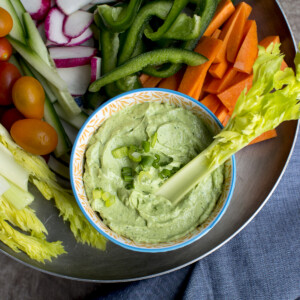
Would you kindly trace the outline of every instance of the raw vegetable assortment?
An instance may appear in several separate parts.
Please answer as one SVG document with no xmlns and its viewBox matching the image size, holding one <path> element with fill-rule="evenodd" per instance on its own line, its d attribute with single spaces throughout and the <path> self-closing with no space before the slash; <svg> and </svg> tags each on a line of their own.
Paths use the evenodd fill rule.
<svg viewBox="0 0 300 300">
<path fill-rule="evenodd" d="M 34 184 L 46 199 L 53 199 L 64 220 L 69 222 L 71 230 L 78 242 L 86 243 L 99 249 L 105 249 L 105 239 L 90 225 L 81 212 L 70 191 L 61 187 L 49 167 L 60 177 L 68 180 L 69 151 L 72 145 L 63 125 L 65 121 L 78 130 L 88 117 L 87 112 L 95 109 L 104 101 L 125 91 L 141 87 L 160 87 L 180 91 L 200 101 L 212 111 L 227 128 L 217 137 L 214 148 L 210 147 L 204 160 L 210 164 L 199 176 L 198 168 L 189 184 L 193 185 L 207 171 L 223 162 L 230 155 L 252 141 L 252 143 L 276 136 L 275 126 L 286 119 L 295 119 L 299 118 L 299 60 L 299 54 L 296 58 L 297 76 L 287 66 L 280 54 L 279 47 L 280 40 L 278 36 L 267 37 L 258 44 L 256 22 L 248 19 L 252 9 L 243 1 L 235 7 L 230 0 L 162 0 L 154 1 L 132 0 L 124 2 L 93 0 L 2 0 L 0 10 L 0 105 L 6 107 L 0 119 L 0 162 L 0 198 L 0 240 L 16 251 L 24 251 L 32 258 L 43 262 L 66 252 L 60 241 L 50 243 L 46 241 L 47 230 L 29 206 L 35 198 L 28 190 L 28 182 Z M 157 167 L 160 163 L 160 157 L 136 156 L 136 149 L 123 147 L 114 151 L 115 158 L 127 155 L 142 168 L 146 165 Z M 161 174 L 162 178 L 172 178 L 157 193 L 169 196 L 169 188 L 184 172 L 184 167 L 177 176 L 173 176 L 178 170 L 167 170 Z M 123 169 L 122 177 L 131 189 L 133 169 Z M 98 190 L 99 196 L 109 205 L 114 205 L 113 196 Z M 145 141 L 141 147 L 146 153 L 154 142 L 154 137 L 149 141 Z M 275 112 L 284 111 L 285 115 L 272 114 L 265 108 L 272 105 Z M 54 150 L 54 156 L 45 155 L 49 165 L 39 155 L 48 154 Z M 273 94 L 269 93 L 273 87 L 278 90 Z M 11 225 L 19 228 L 22 232 L 18 231 Z M 254 121 L 253 114 L 258 116 Z"/>
</svg>

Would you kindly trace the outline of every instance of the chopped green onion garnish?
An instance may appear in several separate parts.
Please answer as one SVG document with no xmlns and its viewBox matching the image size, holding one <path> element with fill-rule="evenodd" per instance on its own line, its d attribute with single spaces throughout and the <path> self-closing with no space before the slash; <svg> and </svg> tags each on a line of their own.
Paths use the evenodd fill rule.
<svg viewBox="0 0 300 300">
<path fill-rule="evenodd" d="M 132 146 L 129 147 L 128 154 L 129 159 L 133 161 L 134 162 L 140 162 L 142 158 L 141 159 L 141 155 L 138 151 L 137 153 L 137 147 L 132 145 Z"/>
<path fill-rule="evenodd" d="M 159 165 L 161 166 L 165 166 L 173 162 L 173 158 L 171 157 L 166 157 L 168 158 L 162 161 L 160 161 Z"/>
<path fill-rule="evenodd" d="M 141 162 L 140 164 L 142 167 L 144 169 L 151 166 L 154 160 L 155 159 L 151 156 L 142 156 Z"/>
<path fill-rule="evenodd" d="M 157 169 L 158 169 L 160 165 L 159 166 L 160 156 L 157 154 L 155 154 L 155 159 L 152 164 L 153 167 Z"/>
<path fill-rule="evenodd" d="M 143 140 L 142 145 L 144 152 L 146 152 L 146 153 L 150 151 L 150 142 L 148 141 L 144 141 Z"/>
<path fill-rule="evenodd" d="M 115 203 L 115 196 L 111 195 L 111 197 L 106 201 L 105 202 L 105 206 L 108 207 L 109 207 Z"/>
<path fill-rule="evenodd" d="M 97 188 L 93 190 L 92 194 L 93 200 L 97 199 L 101 199 L 102 197 L 103 190 L 101 188 Z"/>
<path fill-rule="evenodd" d="M 117 148 L 113 150 L 112 149 L 112 154 L 114 158 L 119 158 L 117 159 L 122 158 L 128 156 L 128 147 L 124 146 L 122 147 Z"/>
<path fill-rule="evenodd" d="M 123 175 L 123 180 L 126 182 L 130 182 L 134 180 L 132 179 L 134 179 L 132 175 Z"/>
<path fill-rule="evenodd" d="M 163 179 L 171 177 L 172 174 L 171 170 L 167 169 L 163 169 L 158 175 L 159 175 L 159 177 Z"/>
<path fill-rule="evenodd" d="M 133 169 L 129 167 L 123 167 L 121 170 L 121 175 L 133 175 Z"/>
<path fill-rule="evenodd" d="M 151 147 L 153 148 L 155 146 L 157 139 L 157 132 L 156 132 L 152 135 L 151 140 Z"/>
<path fill-rule="evenodd" d="M 133 183 L 129 183 L 124 187 L 128 190 L 131 189 L 135 188 L 134 187 Z"/>
</svg>

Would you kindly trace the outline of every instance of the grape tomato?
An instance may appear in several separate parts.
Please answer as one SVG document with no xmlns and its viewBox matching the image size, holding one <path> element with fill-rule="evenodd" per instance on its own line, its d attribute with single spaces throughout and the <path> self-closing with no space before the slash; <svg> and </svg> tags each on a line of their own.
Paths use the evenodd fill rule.
<svg viewBox="0 0 300 300">
<path fill-rule="evenodd" d="M 12 53 L 12 47 L 8 40 L 5 38 L 0 38 L 0 61 L 6 61 L 11 57 Z"/>
</svg>

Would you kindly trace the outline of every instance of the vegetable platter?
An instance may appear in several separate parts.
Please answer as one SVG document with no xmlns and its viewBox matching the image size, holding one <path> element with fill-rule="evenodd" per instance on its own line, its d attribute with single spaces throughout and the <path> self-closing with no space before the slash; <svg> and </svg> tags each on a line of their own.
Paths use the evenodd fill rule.
<svg viewBox="0 0 300 300">
<path fill-rule="evenodd" d="M 1 251 L 16 260 L 34 268 L 51 274 L 68 278 L 87 281 L 108 282 L 126 281 L 146 278 L 174 270 L 196 261 L 212 252 L 229 240 L 249 223 L 266 202 L 277 184 L 287 164 L 294 145 L 298 127 L 297 121 L 289 121 L 279 126 L 277 130 L 277 137 L 261 143 L 247 147 L 237 154 L 237 178 L 236 187 L 231 204 L 221 221 L 205 236 L 191 245 L 175 251 L 171 254 L 165 253 L 156 254 L 138 253 L 127 250 L 108 242 L 105 252 L 81 243 L 76 242 L 67 222 L 61 218 L 53 200 L 47 202 L 33 185 L 29 185 L 29 193 L 35 197 L 30 206 L 44 225 L 48 231 L 47 242 L 61 241 L 67 254 L 63 254 L 44 263 L 31 259 L 23 252 L 17 252 L 0 242 Z M 87 14 L 80 13 L 84 26 L 80 29 L 74 27 L 72 17 L 62 20 L 61 11 L 70 15 L 79 9 L 74 7 L 74 1 L 57 1 L 58 10 L 47 7 L 47 1 L 31 1 L 39 4 L 26 8 L 34 20 L 38 23 L 43 20 L 47 32 L 48 44 L 52 59 L 63 77 L 69 66 L 83 67 L 89 61 L 90 67 L 80 70 L 95 80 L 99 78 L 100 59 L 95 54 L 94 48 L 95 44 L 88 43 L 83 52 L 79 43 L 73 40 L 81 36 L 80 43 L 86 43 L 86 37 L 92 37 L 88 33 L 85 38 L 81 35 L 89 28 L 90 20 Z M 288 25 L 278 3 L 271 0 L 262 1 L 246 0 L 252 7 L 251 19 L 256 20 L 259 40 L 269 35 L 279 35 L 281 39 L 281 49 L 285 55 L 285 62 L 292 67 L 296 47 Z M 53 85 L 57 85 L 56 96 L 60 100 L 54 103 L 57 115 L 65 116 L 64 111 L 68 111 L 69 115 L 76 115 L 77 125 L 87 117 L 78 113 L 77 104 L 70 98 L 68 93 L 61 93 L 59 88 L 62 83 L 58 81 L 51 69 L 51 61 L 44 61 L 37 58 L 33 59 L 34 68 L 42 73 L 42 65 L 49 72 L 48 77 L 44 74 L 45 78 Z M 57 34 L 53 39 L 51 31 L 57 19 L 64 23 L 65 32 L 55 41 Z M 62 42 L 66 44 L 71 42 L 73 50 L 55 50 L 55 44 Z M 22 44 L 12 42 L 15 49 L 26 54 L 27 50 L 22 48 Z M 64 129 L 67 133 L 72 132 L 69 124 L 63 121 Z M 69 93 L 74 95 L 81 94 L 81 90 L 72 92 L 69 88 Z M 62 143 L 59 150 L 63 151 L 68 145 Z M 56 120 L 51 113 L 47 115 L 51 121 Z M 63 135 L 63 131 L 58 130 L 58 135 Z M 46 120 L 47 108 L 43 113 Z M 87 10 L 92 7 L 93 3 L 87 6 Z M 35 71 L 29 68 L 28 73 Z M 65 11 L 71 8 L 75 11 Z M 70 3 L 64 7 L 65 2 Z"/>
</svg>

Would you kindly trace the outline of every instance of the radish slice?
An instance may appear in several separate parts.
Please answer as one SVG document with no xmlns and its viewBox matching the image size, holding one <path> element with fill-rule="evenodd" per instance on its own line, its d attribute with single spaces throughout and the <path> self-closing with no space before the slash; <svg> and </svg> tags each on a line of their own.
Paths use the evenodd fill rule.
<svg viewBox="0 0 300 300">
<path fill-rule="evenodd" d="M 26 11 L 31 15 L 32 19 L 37 20 L 43 20 L 46 16 L 51 7 L 51 0 L 21 0 L 22 3 Z"/>
<path fill-rule="evenodd" d="M 70 42 L 71 39 L 65 36 L 62 29 L 63 27 L 63 23 L 65 16 L 60 10 L 56 8 L 52 8 L 49 12 L 45 20 L 45 33 L 48 40 L 55 43 L 60 45 L 64 45 Z"/>
<path fill-rule="evenodd" d="M 93 34 L 92 30 L 89 28 L 88 28 L 78 37 L 70 40 L 65 46 L 74 46 L 79 45 L 83 43 L 91 38 L 92 38 Z"/>
<path fill-rule="evenodd" d="M 90 0 L 56 0 L 56 3 L 59 8 L 67 15 L 69 15 L 80 9 L 82 7 L 90 3 Z"/>
<path fill-rule="evenodd" d="M 55 6 L 56 5 L 56 1 L 55 0 L 51 0 L 51 8 Z"/>
<path fill-rule="evenodd" d="M 93 21 L 93 15 L 94 14 L 83 11 L 77 11 L 66 17 L 65 18 L 63 25 L 63 31 L 64 35 L 70 38 L 75 38 L 79 36 L 90 26 Z"/>
<path fill-rule="evenodd" d="M 56 46 L 54 47 L 59 46 L 58 44 L 51 41 L 47 40 L 45 44 L 46 44 L 47 47 L 51 47 Z"/>
<path fill-rule="evenodd" d="M 66 82 L 69 92 L 73 95 L 84 95 L 87 90 L 90 83 L 91 70 L 91 66 L 89 65 L 83 65 L 85 66 L 80 66 L 68 68 L 59 68 L 57 69 L 58 73 L 62 79 Z"/>
<path fill-rule="evenodd" d="M 104 4 L 109 3 L 116 2 L 116 0 L 94 0 L 90 1 L 90 3 L 95 4 Z"/>
<path fill-rule="evenodd" d="M 91 82 L 93 82 L 99 78 L 100 77 L 101 67 L 101 58 L 97 57 L 92 57 L 91 62 Z"/>
<path fill-rule="evenodd" d="M 45 43 L 47 39 L 46 36 L 45 31 L 44 22 L 42 22 L 38 24 L 37 27 L 38 30 L 42 38 L 42 39 L 44 42 Z"/>
<path fill-rule="evenodd" d="M 97 50 L 95 48 L 80 46 L 76 46 L 72 47 L 53 47 L 49 49 L 50 56 L 54 61 L 56 65 L 57 68 L 66 68 L 86 65 L 86 64 L 90 63 L 92 58 L 96 53 Z"/>
</svg>

